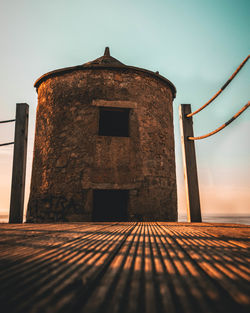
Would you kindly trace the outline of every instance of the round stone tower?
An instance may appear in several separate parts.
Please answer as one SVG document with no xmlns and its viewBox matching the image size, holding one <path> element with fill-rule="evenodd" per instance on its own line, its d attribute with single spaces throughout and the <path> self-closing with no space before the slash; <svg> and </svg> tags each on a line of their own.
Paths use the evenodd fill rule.
<svg viewBox="0 0 250 313">
<path fill-rule="evenodd" d="M 126 66 L 111 56 L 107 47 L 103 56 L 91 62 L 78 66 L 55 70 L 40 77 L 35 84 L 38 94 L 38 101 L 33 165 L 30 196 L 27 213 L 27 222 L 84 221 L 177 221 L 177 203 L 172 103 L 176 93 L 174 85 L 158 73 L 136 67 Z"/>
</svg>

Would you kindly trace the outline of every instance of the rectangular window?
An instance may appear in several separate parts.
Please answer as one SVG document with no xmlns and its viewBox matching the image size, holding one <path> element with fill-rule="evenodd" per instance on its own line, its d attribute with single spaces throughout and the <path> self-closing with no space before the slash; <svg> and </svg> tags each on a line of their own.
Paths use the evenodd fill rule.
<svg viewBox="0 0 250 313">
<path fill-rule="evenodd" d="M 129 135 L 129 115 L 130 109 L 126 108 L 100 107 L 99 110 L 99 133 L 97 133 L 101 136 L 107 136 L 128 137 Z"/>
</svg>

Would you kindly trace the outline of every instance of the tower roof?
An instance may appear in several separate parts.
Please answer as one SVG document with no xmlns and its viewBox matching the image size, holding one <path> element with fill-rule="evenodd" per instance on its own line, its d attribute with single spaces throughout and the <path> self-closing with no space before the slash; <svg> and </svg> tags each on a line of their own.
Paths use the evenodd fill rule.
<svg viewBox="0 0 250 313">
<path fill-rule="evenodd" d="M 120 65 L 125 66 L 125 64 L 124 64 L 115 58 L 113 58 L 110 54 L 110 52 L 109 47 L 106 47 L 103 56 L 98 58 L 94 60 L 83 64 L 82 66 L 91 66 L 105 65 Z"/>
<path fill-rule="evenodd" d="M 124 64 L 115 58 L 110 55 L 109 47 L 105 47 L 104 55 L 92 61 L 85 63 L 81 65 L 59 69 L 46 73 L 36 80 L 34 87 L 38 88 L 41 83 L 49 78 L 61 75 L 75 71 L 91 69 L 114 69 L 121 70 L 125 69 L 128 70 L 141 73 L 142 72 L 159 79 L 160 80 L 165 82 L 170 88 L 172 90 L 173 98 L 175 98 L 176 94 L 176 89 L 173 83 L 164 77 L 160 75 L 158 71 L 154 72 L 144 69 L 132 66 L 128 66 Z"/>
</svg>

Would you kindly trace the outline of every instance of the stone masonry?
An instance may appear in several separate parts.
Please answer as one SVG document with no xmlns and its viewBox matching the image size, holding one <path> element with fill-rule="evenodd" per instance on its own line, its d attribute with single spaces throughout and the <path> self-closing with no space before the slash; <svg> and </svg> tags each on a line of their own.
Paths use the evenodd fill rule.
<svg viewBox="0 0 250 313">
<path fill-rule="evenodd" d="M 175 88 L 171 83 L 158 74 L 124 65 L 109 55 L 107 50 L 103 57 L 82 66 L 55 71 L 42 76 L 36 83 L 38 98 L 33 166 L 30 196 L 27 213 L 27 222 L 84 221 L 91 221 L 93 209 L 93 190 L 128 190 L 127 220 L 150 220 L 177 221 L 177 202 L 172 103 L 175 95 Z M 98 135 L 100 108 L 129 108 L 129 137 L 103 136 Z"/>
</svg>

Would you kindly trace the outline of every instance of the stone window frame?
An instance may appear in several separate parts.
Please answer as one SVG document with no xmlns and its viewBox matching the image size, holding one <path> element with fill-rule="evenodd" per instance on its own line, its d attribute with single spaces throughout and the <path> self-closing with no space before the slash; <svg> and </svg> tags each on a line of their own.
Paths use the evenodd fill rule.
<svg viewBox="0 0 250 313">
<path fill-rule="evenodd" d="M 96 99 L 92 101 L 92 105 L 96 107 L 99 107 L 99 109 L 107 107 L 106 108 L 126 109 L 131 109 L 129 110 L 136 109 L 137 107 L 137 103 L 132 101 L 127 101 L 119 100 L 113 101 L 100 99 Z M 112 137 L 117 137 L 121 138 L 125 137 L 126 138 L 130 137 L 129 132 L 128 130 L 128 136 L 109 136 Z M 99 126 L 97 132 L 98 136 L 106 136 L 104 135 L 99 135 Z"/>
<path fill-rule="evenodd" d="M 113 101 L 100 99 L 96 99 L 92 101 L 92 105 L 94 106 L 101 107 L 108 107 L 121 108 L 125 108 L 136 109 L 137 107 L 137 103 L 132 101 L 125 101 L 121 100 Z"/>
</svg>

